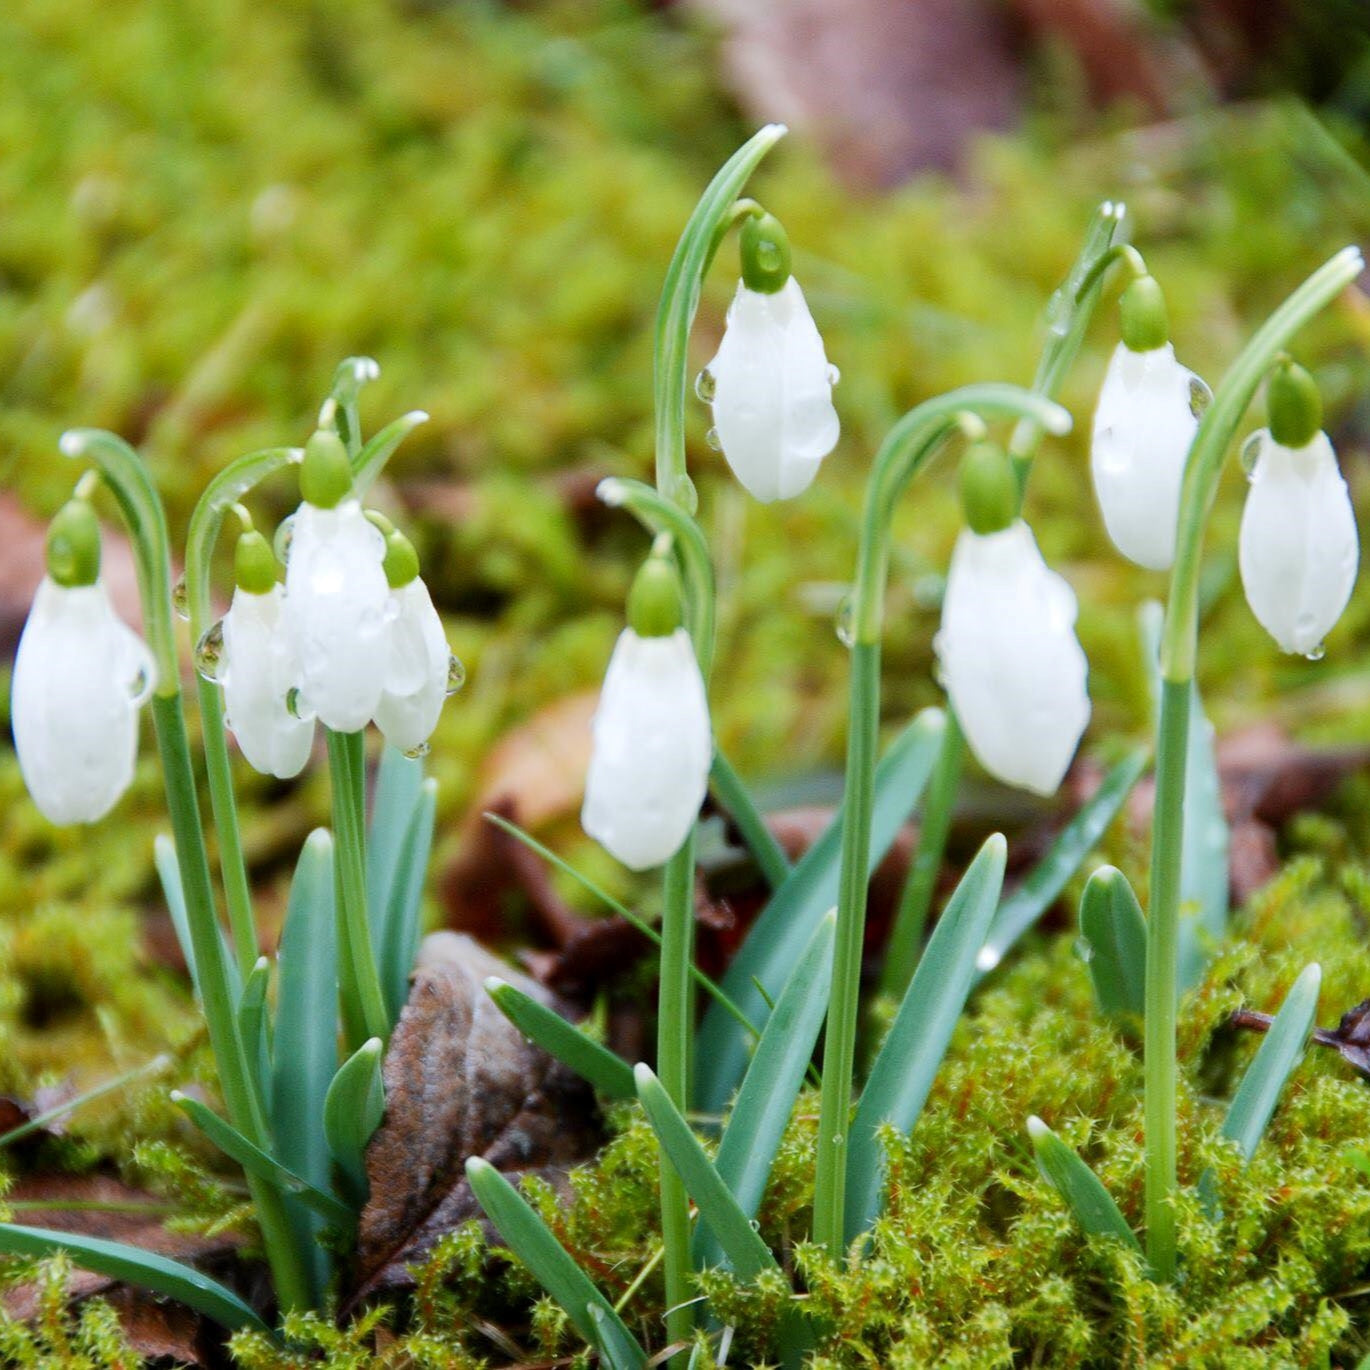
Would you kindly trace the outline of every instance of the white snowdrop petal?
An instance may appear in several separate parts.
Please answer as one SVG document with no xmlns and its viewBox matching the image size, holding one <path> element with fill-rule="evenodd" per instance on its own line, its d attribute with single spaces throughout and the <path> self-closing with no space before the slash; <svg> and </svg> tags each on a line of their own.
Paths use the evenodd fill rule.
<svg viewBox="0 0 1370 1370">
<path fill-rule="evenodd" d="M 1290 449 L 1276 442 L 1265 429 L 1253 439 L 1259 446 L 1241 522 L 1239 560 L 1243 586 L 1251 611 L 1286 653 L 1315 654 L 1349 602 L 1359 564 L 1358 536 L 1349 492 L 1326 434 L 1321 432 L 1303 449 Z"/>
<path fill-rule="evenodd" d="M 726 460 L 744 487 L 758 500 L 769 502 L 798 495 L 813 481 L 821 461 L 835 446 L 841 428 L 832 400 L 832 373 L 819 334 L 797 281 L 792 276 L 778 293 L 753 292 L 739 282 L 718 352 L 707 367 L 714 384 L 712 407 L 714 426 Z"/>
<path fill-rule="evenodd" d="M 383 568 L 384 541 L 379 531 L 366 519 L 359 503 L 352 498 L 331 509 L 319 509 L 304 502 L 294 517 L 286 574 L 285 625 L 300 666 L 300 686 L 305 705 L 327 726 L 341 732 L 359 731 L 371 720 L 380 699 L 387 667 L 386 643 L 393 606 Z"/>
<path fill-rule="evenodd" d="M 1029 527 L 1020 520 L 1003 531 L 981 536 L 967 529 L 958 538 L 949 571 L 940 630 L 934 643 L 946 689 L 972 750 L 986 770 L 1007 783 L 1046 795 L 1056 791 L 1071 761 L 1090 716 L 1086 659 L 1075 635 L 1076 598 L 1066 581 L 1046 567 Z"/>
<path fill-rule="evenodd" d="M 1173 562 L 1183 468 L 1198 425 L 1190 393 L 1198 378 L 1175 360 L 1172 344 L 1138 353 L 1119 343 L 1112 356 L 1101 389 L 1094 419 L 1091 459 L 1094 486 L 1109 535 L 1122 554 L 1143 567 L 1161 571 Z"/>
<path fill-rule="evenodd" d="M 298 683 L 299 669 L 293 644 L 283 625 L 284 594 L 278 584 L 265 594 L 253 594 L 238 588 L 222 622 L 224 650 L 218 677 L 224 691 L 226 722 L 250 764 L 260 772 L 284 779 L 297 775 L 308 761 L 314 733 L 313 720 L 295 717 L 287 706 L 287 695 Z"/>
<path fill-rule="evenodd" d="M 46 578 L 40 587 L 19 644 L 12 681 L 12 727 L 22 774 L 37 807 L 56 825 L 95 821 L 107 814 L 132 781 L 137 744 L 137 710 L 155 684 L 155 662 L 143 641 L 116 617 L 102 583 L 66 589 Z"/>
<path fill-rule="evenodd" d="M 436 727 L 447 692 L 450 651 L 440 619 L 423 579 L 417 578 L 392 593 L 395 611 L 391 624 L 385 685 L 374 718 L 390 745 L 409 753 L 425 745 Z"/>
<path fill-rule="evenodd" d="M 638 871 L 663 864 L 681 847 L 695 822 L 706 791 L 712 755 L 711 728 L 705 691 L 690 637 L 683 628 L 668 636 L 643 638 L 627 628 L 620 635 L 609 664 L 593 726 L 593 751 L 586 782 L 582 819 L 584 830 L 626 866 Z"/>
</svg>

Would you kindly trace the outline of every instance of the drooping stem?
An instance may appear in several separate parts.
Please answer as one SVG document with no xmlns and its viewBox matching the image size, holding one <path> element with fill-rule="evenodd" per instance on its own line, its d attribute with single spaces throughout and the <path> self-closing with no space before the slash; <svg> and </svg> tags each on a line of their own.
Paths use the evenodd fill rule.
<svg viewBox="0 0 1370 1370">
<path fill-rule="evenodd" d="M 1059 406 L 1011 385 L 982 385 L 963 388 L 919 406 L 896 423 L 878 451 L 866 493 L 852 602 L 852 665 L 838 913 L 833 978 L 826 1031 L 817 1159 L 813 1239 L 838 1260 L 842 1250 L 845 1206 L 847 1146 L 867 893 L 866 877 L 873 803 L 873 780 L 880 709 L 879 668 L 892 512 L 912 478 L 971 416 L 1032 419 L 1052 433 L 1068 432 L 1071 417 Z"/>
<path fill-rule="evenodd" d="M 954 711 L 948 706 L 943 739 L 922 812 L 917 850 L 906 877 L 888 946 L 880 983 L 880 994 L 897 999 L 903 996 L 916 968 L 937 879 L 944 855 L 965 755 L 965 740 Z"/>
<path fill-rule="evenodd" d="M 1357 277 L 1363 265 L 1359 250 L 1349 246 L 1319 269 L 1271 315 L 1230 368 L 1200 424 L 1188 456 L 1182 483 L 1176 548 L 1161 644 L 1161 700 L 1147 937 L 1145 1054 L 1146 1194 L 1147 1257 L 1157 1279 L 1172 1280 L 1176 1269 L 1176 1103 L 1177 1073 L 1175 1028 L 1180 880 L 1183 855 L 1183 800 L 1191 691 L 1197 655 L 1199 584 L 1203 537 L 1227 452 L 1259 384 L 1295 333 Z"/>
<path fill-rule="evenodd" d="M 326 729 L 332 800 L 340 980 L 344 1025 L 349 1037 L 348 1050 L 353 1052 L 372 1037 L 387 1041 L 391 1027 L 370 934 L 365 873 L 364 780 L 361 733 L 345 734 Z"/>
</svg>

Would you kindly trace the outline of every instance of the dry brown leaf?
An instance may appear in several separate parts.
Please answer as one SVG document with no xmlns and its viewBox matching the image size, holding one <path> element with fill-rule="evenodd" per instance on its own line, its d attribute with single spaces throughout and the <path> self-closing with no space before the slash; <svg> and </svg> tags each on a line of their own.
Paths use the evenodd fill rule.
<svg viewBox="0 0 1370 1370">
<path fill-rule="evenodd" d="M 482 983 L 496 974 L 547 1005 L 556 1006 L 550 995 L 469 938 L 445 931 L 425 940 L 408 1001 L 390 1043 L 383 1068 L 387 1102 L 385 1118 L 369 1146 L 366 1158 L 371 1197 L 360 1218 L 358 1298 L 374 1289 L 411 1283 L 406 1266 L 422 1260 L 439 1237 L 481 1213 L 464 1178 L 467 1157 L 479 1155 L 512 1177 L 534 1172 L 556 1181 L 571 1166 L 592 1156 L 603 1138 L 592 1092 L 584 1082 L 524 1038 L 489 1000 Z"/>
</svg>

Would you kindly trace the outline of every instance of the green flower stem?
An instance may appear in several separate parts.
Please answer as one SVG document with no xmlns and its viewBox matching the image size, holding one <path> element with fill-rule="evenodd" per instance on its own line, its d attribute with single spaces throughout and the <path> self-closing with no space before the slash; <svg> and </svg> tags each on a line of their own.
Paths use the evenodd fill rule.
<svg viewBox="0 0 1370 1370">
<path fill-rule="evenodd" d="M 656 322 L 654 354 L 654 388 L 656 483 L 659 492 L 693 510 L 693 498 L 685 461 L 685 407 L 687 390 L 689 335 L 702 288 L 703 279 L 727 229 L 739 218 L 756 211 L 748 204 L 736 215 L 733 207 L 752 172 L 786 131 L 784 125 L 772 124 L 761 129 L 728 160 L 707 187 L 685 227 L 667 271 Z"/>
<path fill-rule="evenodd" d="M 916 969 L 929 913 L 948 838 L 965 755 L 965 739 L 953 710 L 948 706 L 942 745 L 929 785 L 921 819 L 917 851 L 904 884 L 880 979 L 880 994 L 901 1000 Z"/>
<path fill-rule="evenodd" d="M 341 990 L 344 1022 L 348 1036 L 347 1048 L 350 1053 L 374 1037 L 387 1042 L 391 1028 L 369 930 L 365 873 L 364 774 L 361 751 L 363 733 L 344 734 L 325 728 L 330 772 L 335 843 L 334 850 Z"/>
<path fill-rule="evenodd" d="M 197 690 L 212 811 L 219 844 L 219 860 L 235 954 L 244 982 L 257 958 L 257 937 L 233 787 L 220 686 L 197 674 Z M 261 481 L 302 459 L 302 449 L 285 447 L 261 450 L 234 461 L 213 479 L 197 503 L 188 528 L 185 564 L 186 607 L 193 643 L 198 643 L 211 625 L 213 614 L 210 580 L 211 559 L 226 513 Z"/>
<path fill-rule="evenodd" d="M 1230 368 L 1200 424 L 1187 459 L 1182 483 L 1177 545 L 1161 642 L 1162 684 L 1147 935 L 1145 1053 L 1146 1197 L 1147 1257 L 1157 1279 L 1170 1281 L 1176 1270 L 1175 1199 L 1177 1186 L 1175 1129 L 1177 961 L 1180 875 L 1183 853 L 1183 804 L 1191 690 L 1197 655 L 1199 584 L 1203 537 L 1228 449 L 1258 386 L 1295 333 L 1358 276 L 1363 264 L 1359 250 L 1349 246 L 1313 274 L 1271 315 Z"/>
<path fill-rule="evenodd" d="M 837 928 L 832 987 L 825 1044 L 818 1145 L 813 1238 L 839 1260 L 843 1243 L 847 1146 L 867 892 L 866 870 L 869 853 L 875 760 L 880 707 L 879 670 L 892 512 L 911 479 L 971 417 L 1031 419 L 1053 434 L 1068 432 L 1071 416 L 1056 404 L 1011 385 L 988 384 L 966 387 L 923 404 L 897 421 L 879 450 L 867 488 L 851 607 L 852 667 Z"/>
</svg>

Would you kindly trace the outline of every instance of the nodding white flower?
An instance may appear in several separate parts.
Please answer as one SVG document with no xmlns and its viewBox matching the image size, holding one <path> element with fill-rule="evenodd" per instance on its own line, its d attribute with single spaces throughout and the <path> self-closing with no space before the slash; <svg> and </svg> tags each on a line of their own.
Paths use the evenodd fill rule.
<svg viewBox="0 0 1370 1370">
<path fill-rule="evenodd" d="M 395 612 L 383 566 L 385 544 L 383 535 L 366 517 L 356 498 L 345 498 L 329 509 L 303 502 L 294 517 L 286 569 L 284 622 L 299 662 L 299 710 L 341 733 L 363 729 L 375 714 L 385 683 L 389 626 Z"/>
<path fill-rule="evenodd" d="M 705 689 L 690 636 L 682 627 L 664 636 L 641 636 L 628 627 L 620 635 L 609 664 L 593 726 L 593 746 L 582 813 L 582 827 L 625 865 L 638 871 L 663 864 L 679 849 L 691 830 L 705 795 L 712 756 L 712 737 Z"/>
<path fill-rule="evenodd" d="M 708 365 L 705 386 L 712 385 L 712 415 L 719 446 L 737 478 L 756 499 L 765 502 L 794 497 L 811 485 L 821 462 L 837 443 L 841 424 L 831 401 L 836 372 L 827 361 L 823 344 L 798 282 L 791 275 L 775 293 L 762 293 L 739 281 L 718 352 Z"/>
<path fill-rule="evenodd" d="M 1202 381 L 1175 359 L 1172 344 L 1166 343 L 1138 352 L 1119 342 L 1106 372 L 1095 413 L 1091 454 L 1093 482 L 1108 533 L 1120 552 L 1138 565 L 1155 570 L 1167 569 L 1174 559 L 1181 484 L 1186 459 L 1198 426 L 1195 399 L 1204 400 L 1208 392 Z"/>
<path fill-rule="evenodd" d="M 949 569 L 940 628 L 934 643 L 946 689 L 972 750 L 988 772 L 1006 782 L 1046 796 L 1056 791 L 1067 769 L 1090 716 L 1086 659 L 1075 634 L 1076 597 L 1065 579 L 1047 568 L 1028 525 L 1019 519 L 1004 530 L 981 535 L 966 528 L 959 536 Z"/>
<path fill-rule="evenodd" d="M 34 803 L 51 822 L 60 825 L 97 821 L 111 809 L 132 781 L 137 744 L 138 710 L 155 686 L 155 662 L 143 641 L 116 616 L 102 581 L 67 587 L 45 577 L 38 591 L 17 650 L 12 681 L 12 728 L 21 771 Z"/>
<path fill-rule="evenodd" d="M 1359 561 L 1357 529 L 1347 486 L 1338 469 L 1335 454 L 1327 435 L 1320 430 L 1301 448 L 1279 444 L 1266 429 L 1249 440 L 1257 446 L 1240 530 L 1239 561 L 1244 591 L 1254 615 L 1285 652 L 1320 655 L 1322 640 L 1340 616 L 1351 596 Z"/>
<path fill-rule="evenodd" d="M 395 614 L 390 627 L 388 658 L 383 691 L 373 719 L 391 745 L 407 753 L 425 747 L 437 724 L 448 689 L 452 657 L 440 619 L 424 581 L 417 576 L 392 591 Z"/>
<path fill-rule="evenodd" d="M 300 680 L 299 665 L 293 642 L 283 624 L 284 595 L 281 585 L 274 583 L 262 594 L 238 586 L 222 622 L 223 654 L 216 678 L 224 690 L 226 722 L 250 764 L 258 771 L 284 779 L 298 775 L 309 758 L 314 732 L 314 721 L 293 715 L 286 703 L 290 692 Z"/>
</svg>

